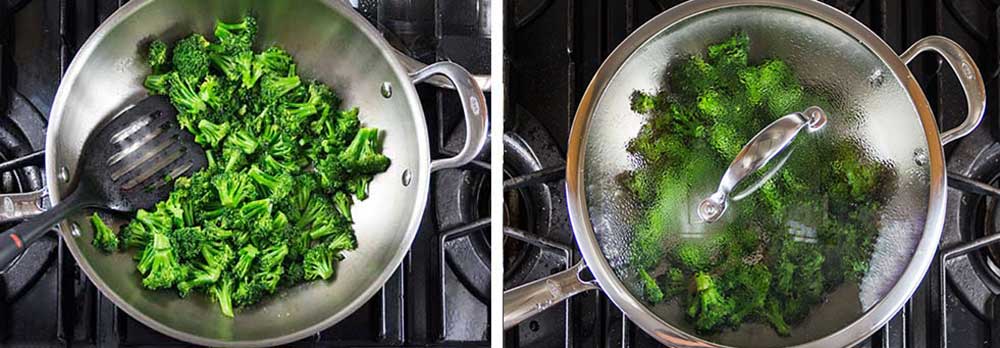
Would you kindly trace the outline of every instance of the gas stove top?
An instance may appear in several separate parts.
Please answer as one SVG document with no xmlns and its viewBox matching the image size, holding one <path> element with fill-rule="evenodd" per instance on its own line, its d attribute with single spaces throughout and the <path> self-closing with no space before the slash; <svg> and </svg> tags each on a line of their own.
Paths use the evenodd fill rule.
<svg viewBox="0 0 1000 348">
<path fill-rule="evenodd" d="M 432 179 L 431 198 L 410 253 L 383 288 L 371 301 L 336 325 L 292 346 L 344 347 L 349 346 L 488 346 L 489 244 L 485 234 L 489 223 L 488 195 L 489 151 L 484 149 L 478 160 L 462 168 L 438 172 Z M 86 279 L 54 232 L 29 247 L 25 254 L 0 275 L 0 347 L 91 346 L 95 347 L 188 346 L 156 332 L 121 312 Z M 102 22 L 127 0 L 0 0 L 0 116 L 0 155 L 0 162 L 22 158 L 43 149 L 48 113 L 61 76 L 77 49 Z M 350 1 L 368 19 L 400 50 L 425 63 L 446 59 L 455 61 L 474 73 L 489 74 L 490 50 L 489 0 L 476 0 L 453 6 L 438 6 L 435 1 L 384 0 Z M 426 113 L 433 158 L 456 154 L 464 138 L 463 118 L 456 93 L 422 85 L 417 89 Z M 26 158 L 30 166 L 18 165 L 16 170 L 0 173 L 0 193 L 27 192 L 43 189 L 43 173 L 36 156 Z"/>
<path fill-rule="evenodd" d="M 630 33 L 657 14 L 681 2 L 669 0 L 582 1 L 578 0 L 513 0 L 505 8 L 505 61 L 508 78 L 505 93 L 505 121 L 504 290 L 568 268 L 579 260 L 565 208 L 563 175 L 568 134 L 580 98 L 602 61 Z M 948 211 L 941 252 L 909 303 L 882 329 L 861 345 L 867 347 L 957 347 L 1000 346 L 1000 301 L 994 301 L 1000 293 L 1000 242 L 1000 219 L 995 216 L 1000 210 L 1000 115 L 997 110 L 997 77 L 1000 72 L 1000 27 L 1000 1 L 972 0 L 906 1 L 881 0 L 823 0 L 862 22 L 900 53 L 919 38 L 937 33 L 957 41 L 973 56 L 987 81 L 988 99 L 986 115 L 980 129 L 957 144 L 946 147 L 950 180 Z M 652 347 L 660 345 L 632 323 L 600 291 L 589 291 L 538 315 L 505 332 L 505 347 Z M 941 130 L 953 127 L 965 119 L 965 101 L 956 79 L 940 60 L 923 57 L 909 65 L 935 111 Z"/>
</svg>

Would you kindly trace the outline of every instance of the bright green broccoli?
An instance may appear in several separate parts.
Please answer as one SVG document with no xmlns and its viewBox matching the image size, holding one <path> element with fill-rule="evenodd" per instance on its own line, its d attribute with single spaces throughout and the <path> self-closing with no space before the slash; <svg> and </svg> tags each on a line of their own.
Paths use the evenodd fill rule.
<svg viewBox="0 0 1000 348">
<path fill-rule="evenodd" d="M 119 240 L 116 234 L 111 228 L 107 226 L 98 214 L 94 213 L 90 218 L 94 231 L 94 236 L 92 242 L 93 246 L 101 250 L 108 252 L 114 251 L 118 249 Z"/>
<path fill-rule="evenodd" d="M 154 40 L 148 45 L 147 62 L 153 70 L 154 74 L 159 72 L 166 68 L 168 47 L 165 43 L 159 40 Z"/>
<path fill-rule="evenodd" d="M 209 53 L 208 48 L 210 44 L 203 35 L 194 34 L 177 42 L 174 47 L 172 56 L 173 58 L 173 66 L 180 77 L 186 82 L 192 84 L 196 84 L 204 78 L 209 73 Z"/>
<path fill-rule="evenodd" d="M 185 277 L 186 273 L 182 267 L 178 262 L 175 252 L 168 237 L 162 233 L 152 233 L 152 238 L 151 242 L 147 244 L 138 263 L 137 268 L 145 277 L 142 281 L 143 285 L 152 290 L 172 287 L 177 282 Z"/>
<path fill-rule="evenodd" d="M 215 298 L 225 316 L 233 316 L 233 307 L 251 306 L 280 290 L 306 281 L 331 280 L 344 253 L 358 248 L 351 213 L 352 204 L 366 197 L 371 180 L 391 164 L 382 153 L 378 130 L 361 125 L 358 108 L 341 109 L 341 100 L 329 86 L 300 75 L 290 52 L 274 47 L 253 51 L 258 24 L 252 16 L 233 23 L 217 21 L 212 40 L 194 33 L 171 45 L 153 40 L 146 57 L 152 73 L 142 82 L 150 94 L 167 95 L 178 112 L 178 122 L 206 152 L 207 166 L 186 177 L 170 178 L 173 187 L 167 199 L 156 204 L 153 210 L 139 210 L 133 220 L 122 228 L 120 242 L 95 222 L 95 247 L 114 249 L 113 243 L 138 251 L 139 269 L 145 287 L 152 289 L 174 288 L 182 298 L 198 292 Z"/>
</svg>

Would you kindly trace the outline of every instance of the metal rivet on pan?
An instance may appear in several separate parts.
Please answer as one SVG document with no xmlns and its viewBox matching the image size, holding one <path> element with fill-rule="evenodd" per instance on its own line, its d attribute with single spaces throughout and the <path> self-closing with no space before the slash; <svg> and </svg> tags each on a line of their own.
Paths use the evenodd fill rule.
<svg viewBox="0 0 1000 348">
<path fill-rule="evenodd" d="M 409 186 L 412 180 L 412 175 L 409 169 L 405 169 L 407 170 L 404 170 L 401 177 L 403 186 Z"/>
<path fill-rule="evenodd" d="M 58 177 L 62 182 L 67 183 L 69 182 L 69 177 L 68 168 L 64 166 L 63 166 L 59 168 Z"/>
<path fill-rule="evenodd" d="M 383 82 L 380 89 L 381 95 L 385 98 L 390 98 L 392 95 L 392 86 L 390 82 Z"/>
<path fill-rule="evenodd" d="M 75 237 L 80 237 L 81 235 L 80 229 L 79 225 L 75 222 L 72 222 L 70 230 L 71 230 L 71 234 Z"/>
<path fill-rule="evenodd" d="M 923 166 L 927 164 L 928 159 L 926 154 L 923 150 L 919 149 L 914 151 L 914 162 L 919 166 Z"/>
</svg>

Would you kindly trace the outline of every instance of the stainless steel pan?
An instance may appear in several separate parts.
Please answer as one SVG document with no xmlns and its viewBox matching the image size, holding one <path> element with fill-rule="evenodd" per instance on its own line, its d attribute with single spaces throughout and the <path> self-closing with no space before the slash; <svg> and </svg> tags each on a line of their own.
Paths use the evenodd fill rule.
<svg viewBox="0 0 1000 348">
<path fill-rule="evenodd" d="M 211 33 L 215 19 L 234 20 L 251 12 L 259 21 L 258 45 L 281 45 L 295 56 L 301 74 L 332 85 L 347 105 L 360 107 L 362 123 L 385 130 L 384 153 L 392 159 L 392 165 L 370 184 L 371 197 L 353 207 L 359 248 L 338 265 L 336 280 L 306 283 L 286 290 L 272 298 L 238 312 L 235 318 L 225 318 L 210 299 L 201 295 L 181 300 L 174 291 L 152 291 L 142 288 L 131 253 L 103 254 L 91 246 L 92 233 L 83 213 L 66 219 L 59 227 L 62 238 L 84 272 L 105 296 L 134 318 L 156 330 L 183 341 L 210 346 L 273 346 L 300 339 L 330 326 L 344 318 L 371 298 L 398 266 L 412 243 L 426 203 L 431 172 L 460 166 L 474 159 L 485 143 L 488 120 L 484 95 L 471 75 L 458 65 L 444 61 L 413 71 L 405 67 L 419 67 L 411 61 L 401 63 L 388 43 L 356 11 L 337 0 L 297 0 L 287 1 L 241 0 L 210 1 L 196 0 L 130 1 L 102 24 L 78 51 L 58 88 L 47 131 L 46 182 L 53 205 L 73 190 L 75 171 L 82 144 L 96 124 L 146 96 L 141 81 L 150 72 L 143 59 L 146 44 L 152 39 L 175 40 L 194 32 Z M 455 157 L 431 161 L 424 117 L 414 84 L 430 79 L 437 84 L 454 86 L 461 99 L 467 128 L 465 145 Z M 39 197 L 24 195 L 15 201 L 34 202 Z M 127 221 L 113 220 L 116 228 Z"/>
<path fill-rule="evenodd" d="M 934 256 L 942 229 L 946 187 L 943 146 L 969 133 L 980 123 L 985 106 L 984 84 L 975 63 L 962 48 L 947 38 L 932 36 L 920 40 L 899 56 L 861 23 L 833 8 L 815 1 L 775 0 L 696 0 L 679 5 L 655 17 L 627 38 L 602 64 L 581 100 L 570 135 L 566 176 L 567 199 L 575 238 L 585 261 L 550 277 L 507 291 L 504 296 L 504 328 L 509 328 L 528 317 L 581 291 L 600 288 L 630 319 L 662 344 L 678 347 L 759 346 L 845 347 L 859 342 L 881 327 L 903 306 L 919 284 Z M 879 235 L 868 273 L 859 284 L 846 284 L 832 291 L 788 337 L 781 337 L 766 325 L 750 324 L 709 336 L 698 336 L 685 320 L 681 306 L 669 303 L 651 306 L 642 300 L 629 259 L 636 210 L 614 177 L 635 167 L 625 147 L 645 121 L 629 109 L 629 97 L 634 90 L 656 91 L 671 62 L 703 51 L 708 44 L 722 41 L 739 29 L 751 38 L 751 59 L 776 56 L 790 64 L 807 89 L 812 88 L 830 99 L 828 128 L 839 129 L 837 134 L 863 144 L 866 155 L 887 164 L 893 170 L 893 179 L 882 183 L 893 188 L 880 214 Z M 930 106 L 906 65 L 922 52 L 936 52 L 956 73 L 968 103 L 968 116 L 961 126 L 939 134 Z"/>
</svg>

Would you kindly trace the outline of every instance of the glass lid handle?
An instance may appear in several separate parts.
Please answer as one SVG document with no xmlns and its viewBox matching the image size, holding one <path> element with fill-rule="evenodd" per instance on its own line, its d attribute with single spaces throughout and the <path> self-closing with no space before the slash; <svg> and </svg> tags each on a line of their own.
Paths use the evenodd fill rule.
<svg viewBox="0 0 1000 348">
<path fill-rule="evenodd" d="M 792 113 L 777 119 L 757 133 L 742 149 L 736 156 L 723 176 L 716 192 L 700 202 L 697 208 L 697 213 L 700 218 L 709 223 L 717 221 L 722 217 L 726 209 L 732 190 L 746 177 L 764 167 L 773 159 L 786 150 L 803 128 L 811 133 L 820 129 L 827 123 L 827 117 L 825 112 L 817 106 L 812 106 L 801 112 Z M 787 158 L 787 153 L 779 163 L 764 175 L 760 181 L 752 185 L 746 191 L 733 195 L 737 199 L 741 199 L 756 190 L 782 166 Z"/>
</svg>

